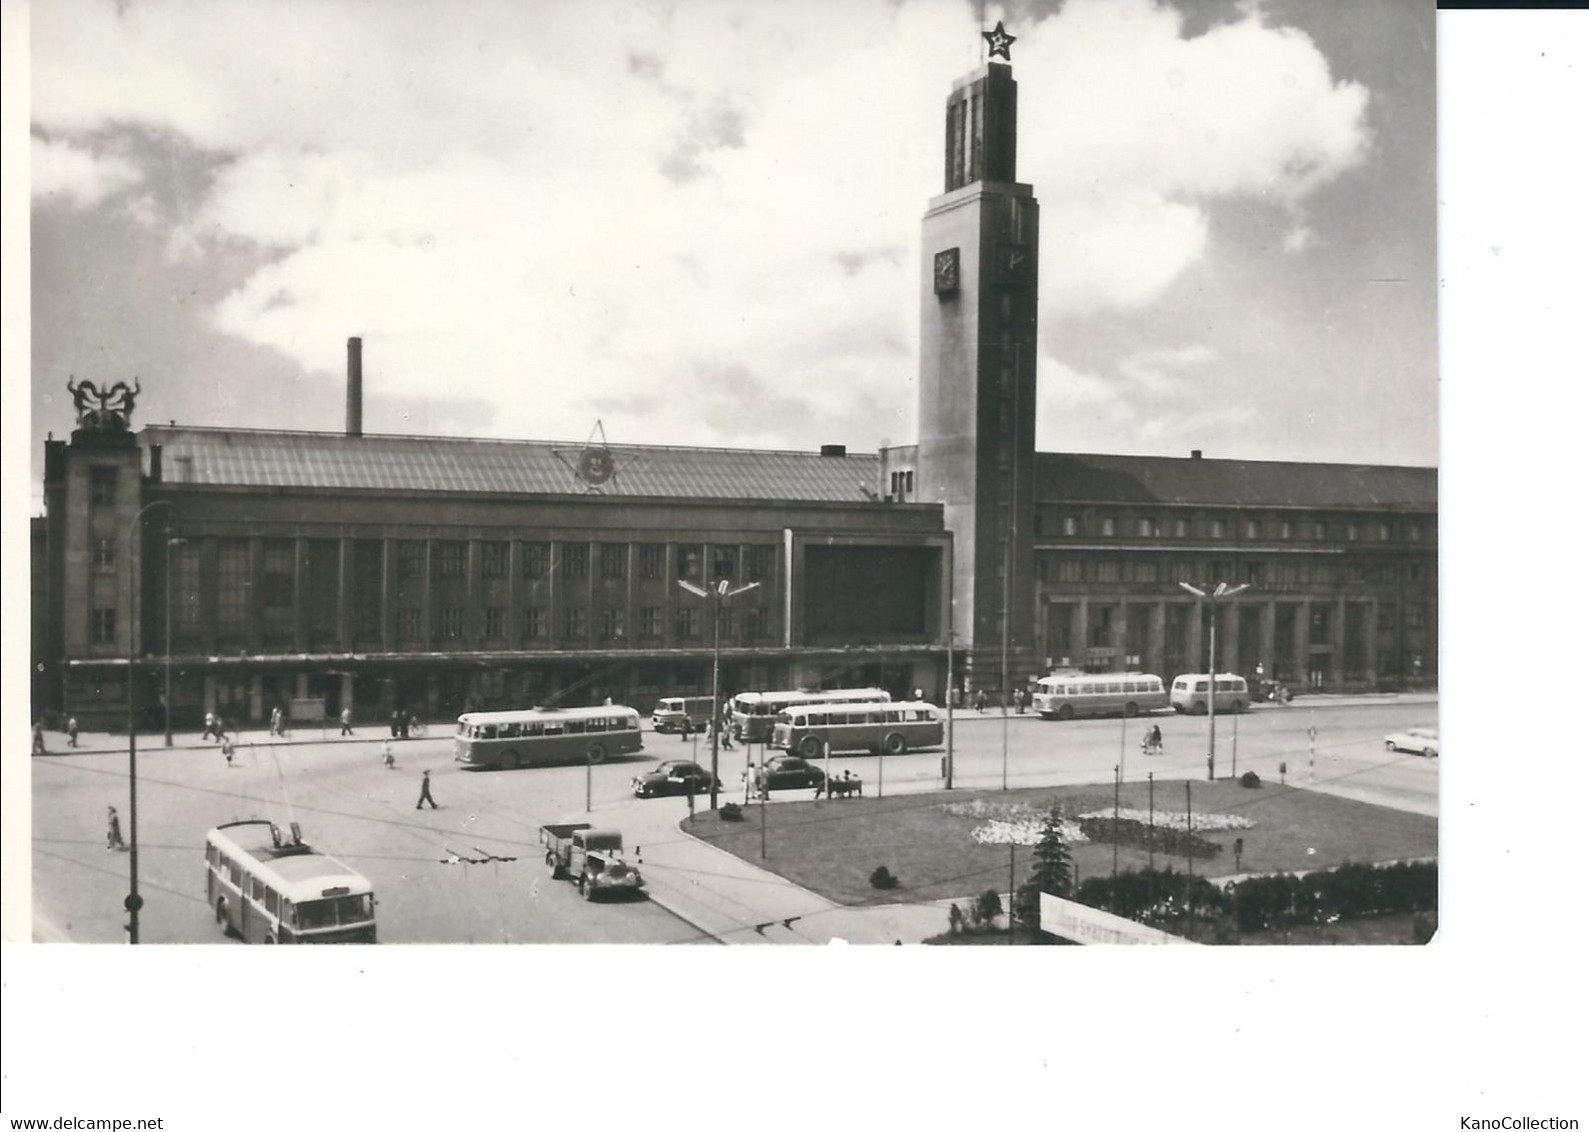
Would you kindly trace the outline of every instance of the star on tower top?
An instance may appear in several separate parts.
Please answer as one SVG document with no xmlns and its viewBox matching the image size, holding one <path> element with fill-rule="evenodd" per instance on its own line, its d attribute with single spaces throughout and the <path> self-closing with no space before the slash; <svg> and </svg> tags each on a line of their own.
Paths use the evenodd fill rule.
<svg viewBox="0 0 1589 1132">
<path fill-rule="evenodd" d="M 994 58 L 1001 57 L 1008 61 L 1010 57 L 1009 48 L 1015 42 L 1017 37 L 1009 35 L 1005 30 L 1001 19 L 996 24 L 993 31 L 980 33 L 987 40 L 989 57 Z"/>
</svg>

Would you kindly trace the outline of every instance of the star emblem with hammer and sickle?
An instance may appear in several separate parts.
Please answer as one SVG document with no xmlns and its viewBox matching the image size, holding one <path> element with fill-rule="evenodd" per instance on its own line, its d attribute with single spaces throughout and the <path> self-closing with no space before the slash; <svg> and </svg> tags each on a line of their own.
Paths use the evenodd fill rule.
<svg viewBox="0 0 1589 1132">
<path fill-rule="evenodd" d="M 1005 31 L 1002 20 L 996 23 L 995 29 L 991 32 L 982 32 L 983 37 L 987 40 L 990 58 L 1003 57 L 1006 61 L 1010 60 L 1009 48 L 1017 39 Z"/>
</svg>

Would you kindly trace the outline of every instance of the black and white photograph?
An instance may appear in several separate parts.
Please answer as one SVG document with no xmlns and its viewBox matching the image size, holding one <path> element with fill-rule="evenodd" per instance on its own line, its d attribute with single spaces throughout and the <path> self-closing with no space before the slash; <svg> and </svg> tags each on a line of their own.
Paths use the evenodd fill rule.
<svg viewBox="0 0 1589 1132">
<path fill-rule="evenodd" d="M 1452 615 L 1449 460 L 1486 443 L 1470 419 L 1453 449 L 1446 198 L 1442 21 L 1432 0 L 820 0 L 66 1 L 4 5 L 25 98 L 6 115 L 7 307 L 6 951 L 80 986 L 49 1027 L 102 1025 L 82 991 L 185 1017 L 251 1044 L 350 995 L 357 1043 L 410 1026 L 554 1082 L 543 1095 L 424 1098 L 412 1110 L 644 1113 L 643 1097 L 563 1096 L 558 1057 L 586 1081 L 666 1062 L 669 1026 L 702 1041 L 701 1075 L 828 1089 L 874 1114 L 972 1111 L 917 1091 L 935 1071 L 892 1050 L 910 1095 L 884 1097 L 854 1051 L 868 986 L 905 1005 L 884 1013 L 910 1047 L 961 1049 L 980 986 L 1030 1002 L 1018 1058 L 1037 1082 L 1074 1057 L 1093 1013 L 1108 1034 L 1137 1032 L 1105 1002 L 1072 1017 L 1059 1004 L 1115 984 L 1162 1048 L 1242 1031 L 1340 1025 L 1318 980 L 1361 971 L 1373 987 L 1333 1048 L 1384 1027 L 1367 1016 L 1451 972 L 1452 787 L 1482 753 L 1454 719 L 1442 663 L 1478 656 L 1539 709 L 1540 664 L 1526 647 L 1465 648 Z M 1348 1092 L 1325 1111 L 1477 1112 L 1482 1089 L 1440 1098 Z M 203 1103 L 115 1105 L 116 1071 L 92 1090 L 91 1116 L 178 1117 Z M 1261 1006 L 1217 993 L 1278 968 L 1311 985 Z M 71 1112 L 71 1090 L 12 1077 L 38 1116 Z M 949 1062 L 965 1089 L 1004 1059 L 977 1041 Z M 537 1051 L 502 1052 L 499 1009 L 522 1010 Z M 1517 1116 L 1570 1115 L 1545 1090 L 1515 1094 Z M 1189 1102 L 1209 1128 L 1247 1109 L 1205 1094 Z M 1524 580 L 1500 575 L 1472 595 L 1500 605 Z M 449 1053 L 437 1088 L 469 1072 Z M 383 1087 L 370 1112 L 406 1108 Z"/>
</svg>

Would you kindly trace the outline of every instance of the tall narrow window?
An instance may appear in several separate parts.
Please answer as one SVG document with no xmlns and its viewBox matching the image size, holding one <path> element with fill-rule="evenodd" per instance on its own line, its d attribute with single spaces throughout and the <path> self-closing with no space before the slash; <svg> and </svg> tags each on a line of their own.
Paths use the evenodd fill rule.
<svg viewBox="0 0 1589 1132">
<path fill-rule="evenodd" d="M 523 573 L 525 578 L 536 579 L 545 578 L 549 568 L 549 544 L 544 542 L 528 542 L 523 545 Z"/>
</svg>

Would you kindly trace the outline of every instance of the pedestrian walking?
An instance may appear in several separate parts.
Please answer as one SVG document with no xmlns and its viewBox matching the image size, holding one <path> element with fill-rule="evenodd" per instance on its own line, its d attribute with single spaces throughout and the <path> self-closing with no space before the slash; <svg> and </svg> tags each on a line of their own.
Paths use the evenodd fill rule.
<svg viewBox="0 0 1589 1132">
<path fill-rule="evenodd" d="M 410 735 L 410 730 L 415 718 L 412 712 L 408 711 L 401 712 L 399 723 L 400 727 L 400 737 L 405 740 L 409 739 Z"/>
<path fill-rule="evenodd" d="M 340 736 L 350 736 L 353 734 L 352 723 L 352 713 L 351 708 L 344 707 L 340 714 L 341 731 Z"/>
<path fill-rule="evenodd" d="M 987 698 L 985 690 L 978 690 L 975 697 L 975 710 L 979 713 L 983 713 L 986 706 Z"/>
<path fill-rule="evenodd" d="M 220 737 L 221 749 L 229 768 L 233 766 L 233 762 L 235 753 L 235 743 L 232 735 L 223 733 Z"/>
<path fill-rule="evenodd" d="M 814 800 L 820 800 L 824 792 L 824 789 L 828 787 L 825 776 L 816 782 L 814 796 Z"/>
<path fill-rule="evenodd" d="M 218 718 L 214 712 L 205 712 L 204 727 L 200 739 L 207 742 L 212 736 L 218 740 L 221 738 L 218 727 Z"/>
<path fill-rule="evenodd" d="M 34 722 L 32 730 L 32 755 L 41 755 L 46 753 L 43 723 L 42 719 Z"/>
<path fill-rule="evenodd" d="M 117 809 L 113 806 L 109 806 L 107 818 L 107 837 L 106 850 L 126 850 L 126 845 L 122 836 Z"/>
<path fill-rule="evenodd" d="M 1151 729 L 1149 733 L 1149 742 L 1152 754 L 1159 755 L 1163 753 L 1163 743 L 1162 734 L 1159 726 L 1155 724 Z"/>
<path fill-rule="evenodd" d="M 422 772 L 422 783 L 420 795 L 415 807 L 417 811 L 422 808 L 424 803 L 429 802 L 433 809 L 438 809 L 439 807 L 432 797 L 430 789 L 430 771 L 427 769 Z"/>
<path fill-rule="evenodd" d="M 681 741 L 686 742 L 690 742 L 691 726 L 687 717 L 682 721 L 680 731 Z"/>
<path fill-rule="evenodd" d="M 396 766 L 394 753 L 391 739 L 383 740 L 382 755 L 383 763 L 387 769 L 395 769 Z"/>
<path fill-rule="evenodd" d="M 394 710 L 391 715 L 390 724 L 390 731 L 391 737 L 395 739 L 399 736 L 400 728 L 400 711 Z"/>
<path fill-rule="evenodd" d="M 1026 694 L 1024 690 L 1018 687 L 1014 691 L 1013 696 L 1016 708 L 1017 714 L 1024 714 L 1026 703 Z"/>
<path fill-rule="evenodd" d="M 75 717 L 68 718 L 67 727 L 68 745 L 74 748 L 78 747 L 78 739 L 79 725 Z"/>
<path fill-rule="evenodd" d="M 283 715 L 281 708 L 278 706 L 274 706 L 271 713 L 270 732 L 273 736 L 284 736 Z"/>
</svg>

